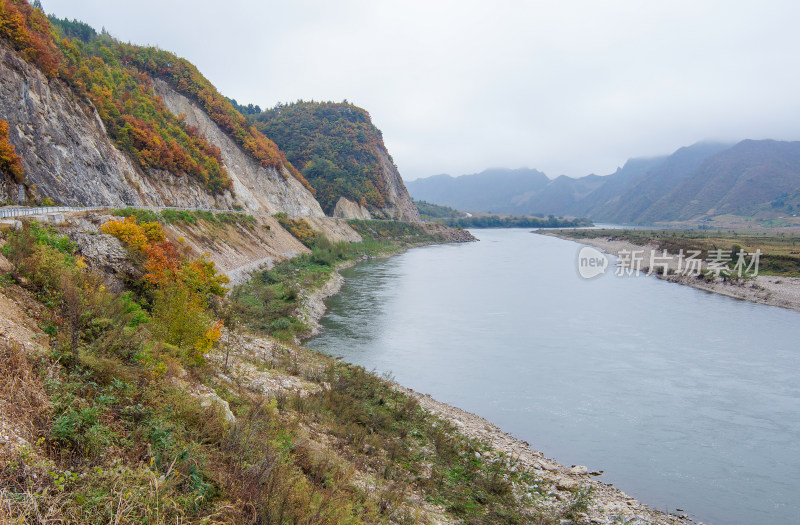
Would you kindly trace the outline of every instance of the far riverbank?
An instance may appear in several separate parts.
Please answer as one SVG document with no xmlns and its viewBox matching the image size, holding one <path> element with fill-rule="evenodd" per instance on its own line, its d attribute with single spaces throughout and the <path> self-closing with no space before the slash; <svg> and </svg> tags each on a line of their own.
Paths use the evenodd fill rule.
<svg viewBox="0 0 800 525">
<path fill-rule="evenodd" d="M 674 274 L 663 275 L 654 273 L 659 278 L 666 281 L 689 286 L 712 293 L 757 303 L 800 311 L 800 278 L 768 275 L 761 274 L 749 279 L 738 281 L 724 280 L 720 278 L 709 280 L 688 275 Z M 653 243 L 637 244 L 624 240 L 602 237 L 578 239 L 562 231 L 550 230 L 536 230 L 532 233 L 555 237 L 580 244 L 592 246 L 616 257 L 623 253 L 629 253 L 634 250 L 643 251 L 643 273 L 647 273 L 651 252 L 660 257 L 664 253 Z M 667 250 L 667 255 L 673 258 L 669 268 L 674 271 L 678 261 L 675 255 Z"/>
</svg>

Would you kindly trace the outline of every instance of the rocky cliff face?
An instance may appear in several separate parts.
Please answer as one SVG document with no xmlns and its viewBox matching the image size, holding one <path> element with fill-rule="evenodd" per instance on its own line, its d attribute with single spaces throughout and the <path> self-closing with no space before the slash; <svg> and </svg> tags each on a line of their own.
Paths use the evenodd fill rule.
<svg viewBox="0 0 800 525">
<path fill-rule="evenodd" d="M 421 217 L 408 192 L 397 169 L 393 163 L 389 158 L 387 151 L 382 147 L 378 153 L 383 173 L 382 173 L 388 193 L 387 207 L 381 210 L 386 217 L 390 219 L 415 222 L 421 222 Z"/>
<path fill-rule="evenodd" d="M 369 220 L 373 218 L 372 217 L 368 209 L 355 202 L 349 200 L 344 197 L 340 197 L 336 205 L 332 216 L 337 218 Z"/>
<path fill-rule="evenodd" d="M 24 161 L 26 198 L 49 198 L 58 203 L 75 206 L 104 205 L 120 207 L 130 205 L 180 206 L 229 209 L 238 206 L 251 211 L 284 212 L 293 216 L 325 216 L 311 193 L 289 174 L 262 168 L 251 159 L 195 105 L 158 80 L 155 84 L 173 112 L 186 114 L 187 122 L 198 127 L 222 151 L 224 165 L 234 182 L 234 191 L 213 196 L 189 178 L 158 170 L 151 170 L 145 173 L 117 148 L 107 135 L 103 123 L 92 106 L 77 99 L 70 89 L 60 81 L 49 79 L 4 44 L 0 43 L 0 118 L 9 122 L 9 138 Z M 17 202 L 17 188 L 13 182 L 0 175 L 0 201 Z"/>
<path fill-rule="evenodd" d="M 108 139 L 101 121 L 95 112 L 75 101 L 71 91 L 58 81 L 50 81 L 37 69 L 26 62 L 4 44 L 0 43 L 0 117 L 9 122 L 9 138 L 22 158 L 26 176 L 27 197 L 43 196 L 68 205 L 110 205 L 141 204 L 144 200 L 140 191 L 147 191 L 148 187 L 128 158 L 114 147 Z M 4 179 L 3 200 L 16 201 L 16 187 Z"/>
<path fill-rule="evenodd" d="M 68 87 L 58 80 L 50 80 L 4 44 L 0 43 L 0 117 L 9 122 L 9 138 L 22 158 L 25 171 L 26 197 L 30 199 L 49 198 L 58 203 L 76 206 L 106 205 L 110 206 L 145 205 L 231 208 L 238 200 L 229 192 L 214 197 L 189 179 L 159 170 L 152 170 L 146 174 L 115 146 L 107 135 L 103 124 L 93 107 L 78 100 Z M 17 189 L 11 182 L 0 177 L 0 200 L 17 202 Z"/>
<path fill-rule="evenodd" d="M 282 172 L 272 168 L 266 169 L 244 153 L 238 145 L 214 123 L 208 115 L 194 103 L 174 90 L 165 81 L 155 80 L 154 85 L 157 94 L 163 98 L 169 110 L 178 115 L 185 115 L 184 120 L 190 125 L 197 127 L 210 142 L 220 148 L 224 166 L 233 182 L 237 202 L 247 210 L 286 213 L 293 216 L 304 216 L 323 217 L 324 213 L 319 204 L 308 190 L 283 167 Z"/>
</svg>

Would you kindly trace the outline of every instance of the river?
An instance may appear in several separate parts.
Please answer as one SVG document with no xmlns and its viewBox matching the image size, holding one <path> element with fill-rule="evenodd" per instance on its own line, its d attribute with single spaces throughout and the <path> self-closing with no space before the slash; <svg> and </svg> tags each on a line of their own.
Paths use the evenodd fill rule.
<svg viewBox="0 0 800 525">
<path fill-rule="evenodd" d="M 345 283 L 340 294 L 329 299 L 322 334 L 309 342 L 309 346 L 382 373 L 391 373 L 397 382 L 486 418 L 561 463 L 586 465 L 592 470 L 604 470 L 603 479 L 650 506 L 664 510 L 682 509 L 695 519 L 711 524 L 800 524 L 800 313 L 736 300 L 648 277 L 617 277 L 612 270 L 593 280 L 582 279 L 577 271 L 578 244 L 517 229 L 472 231 L 481 242 L 422 247 L 388 259 L 365 262 L 343 272 Z"/>
</svg>

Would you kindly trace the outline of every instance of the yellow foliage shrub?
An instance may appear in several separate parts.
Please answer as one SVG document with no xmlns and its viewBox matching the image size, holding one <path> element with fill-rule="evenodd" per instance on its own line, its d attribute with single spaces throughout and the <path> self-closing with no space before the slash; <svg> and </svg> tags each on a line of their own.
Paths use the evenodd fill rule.
<svg viewBox="0 0 800 525">
<path fill-rule="evenodd" d="M 103 232 L 114 236 L 124 243 L 130 248 L 140 251 L 144 250 L 145 246 L 150 243 L 162 242 L 166 239 L 163 230 L 159 224 L 154 222 L 145 223 L 141 225 L 137 224 L 137 218 L 132 216 L 121 220 L 112 220 L 105 223 L 100 227 Z"/>
<path fill-rule="evenodd" d="M 147 223 L 143 223 L 141 227 L 149 243 L 154 243 L 163 242 L 165 239 L 165 235 L 159 223 L 153 222 L 149 222 Z"/>
</svg>

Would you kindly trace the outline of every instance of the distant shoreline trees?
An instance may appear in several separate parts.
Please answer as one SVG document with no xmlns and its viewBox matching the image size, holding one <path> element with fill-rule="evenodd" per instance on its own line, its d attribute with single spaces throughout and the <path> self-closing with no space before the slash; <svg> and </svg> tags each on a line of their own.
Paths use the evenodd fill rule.
<svg viewBox="0 0 800 525">
<path fill-rule="evenodd" d="M 546 218 L 542 218 L 529 216 L 509 216 L 484 215 L 480 216 L 464 217 L 458 219 L 450 218 L 438 219 L 437 221 L 451 227 L 470 228 L 568 228 L 592 226 L 593 224 L 589 219 L 581 218 L 570 218 L 556 217 L 552 214 Z"/>
</svg>

